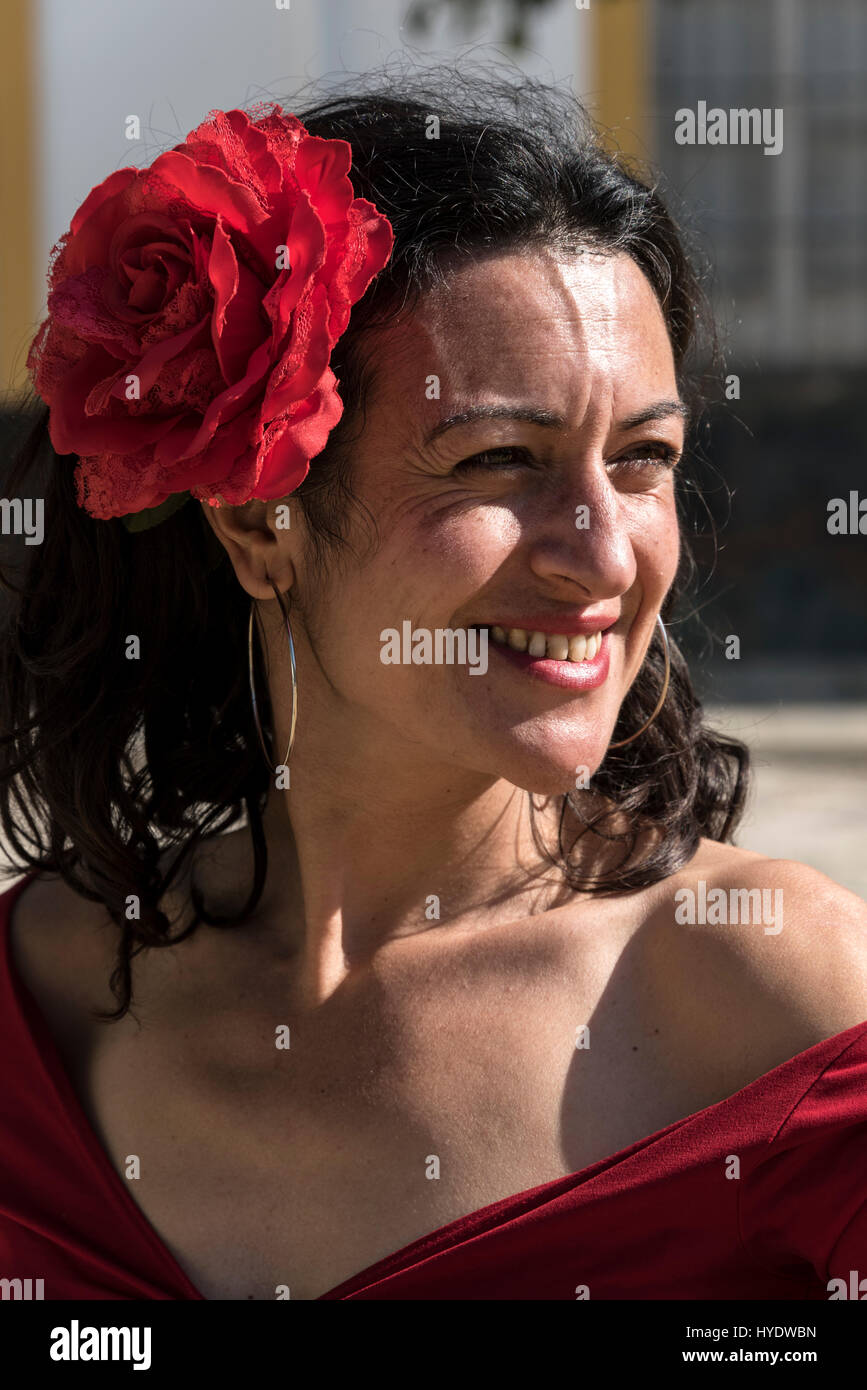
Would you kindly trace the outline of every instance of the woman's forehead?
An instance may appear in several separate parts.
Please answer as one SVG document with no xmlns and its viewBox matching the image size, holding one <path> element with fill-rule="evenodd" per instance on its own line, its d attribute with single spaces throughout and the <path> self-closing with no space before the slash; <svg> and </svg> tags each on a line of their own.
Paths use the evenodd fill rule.
<svg viewBox="0 0 867 1390">
<path fill-rule="evenodd" d="M 631 397 L 650 391 L 673 391 L 675 379 L 673 356 L 663 314 L 651 285 L 630 256 L 590 254 L 572 256 L 531 253 L 486 258 L 454 270 L 445 284 L 430 292 L 395 330 L 383 360 L 389 364 L 381 382 L 383 400 L 437 420 L 448 401 L 458 410 L 464 401 L 527 398 L 569 410 L 575 393 L 601 388 L 622 398 L 627 411 L 641 406 Z"/>
</svg>

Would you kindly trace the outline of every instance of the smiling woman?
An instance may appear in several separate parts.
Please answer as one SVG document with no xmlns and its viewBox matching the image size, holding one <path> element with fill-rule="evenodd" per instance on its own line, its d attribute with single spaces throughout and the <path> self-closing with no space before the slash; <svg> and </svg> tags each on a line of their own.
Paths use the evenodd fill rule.
<svg viewBox="0 0 867 1390">
<path fill-rule="evenodd" d="M 825 1298 L 867 1241 L 867 957 L 864 904 L 811 869 L 742 851 L 730 843 L 745 801 L 748 750 L 708 728 L 668 620 L 692 566 L 678 518 L 702 294 L 659 196 L 605 153 L 575 100 L 532 83 L 507 87 L 449 79 L 331 97 L 299 115 L 219 113 L 146 172 L 120 171 L 93 192 L 73 222 L 30 364 L 46 407 L 13 480 L 19 487 L 37 458 L 48 466 L 45 550 L 14 591 L 2 647 L 2 828 L 26 878 L 3 895 L 0 1045 L 21 1061 L 0 1095 L 0 1247 L 19 1278 L 45 1278 L 45 1298 Z M 684 900 L 762 903 L 773 889 L 775 929 L 680 907 Z M 437 634 L 486 646 L 486 664 L 435 658 Z M 382 660 L 384 632 L 420 637 L 408 659 Z"/>
</svg>

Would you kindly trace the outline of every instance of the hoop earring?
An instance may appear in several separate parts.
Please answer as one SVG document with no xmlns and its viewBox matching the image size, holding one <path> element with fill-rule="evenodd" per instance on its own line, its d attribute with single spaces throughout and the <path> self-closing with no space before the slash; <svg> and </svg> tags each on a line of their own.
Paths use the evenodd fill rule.
<svg viewBox="0 0 867 1390">
<path fill-rule="evenodd" d="M 289 647 L 292 699 L 289 742 L 282 766 L 286 766 L 294 744 L 297 714 L 297 674 L 295 650 L 288 607 L 283 596 L 271 579 L 271 585 L 280 607 L 285 623 Z M 256 696 L 253 663 L 253 636 L 255 601 L 252 599 L 248 627 L 248 662 L 249 682 L 254 720 L 267 765 L 270 771 L 277 771 L 271 761 L 272 754 L 266 745 L 260 720 Z"/>
<path fill-rule="evenodd" d="M 622 747 L 630 743 L 646 730 L 657 716 L 665 700 L 669 685 L 671 668 L 670 651 L 670 646 L 667 632 L 661 616 L 657 614 L 656 621 L 662 634 L 665 662 L 665 673 L 661 692 L 653 711 L 651 715 L 637 731 L 627 738 L 618 742 L 609 744 L 609 750 Z"/>
</svg>

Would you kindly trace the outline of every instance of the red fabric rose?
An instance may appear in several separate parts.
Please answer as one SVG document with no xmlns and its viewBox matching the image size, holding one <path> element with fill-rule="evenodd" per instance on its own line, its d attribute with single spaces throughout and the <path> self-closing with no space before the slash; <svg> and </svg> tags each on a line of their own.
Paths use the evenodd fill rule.
<svg viewBox="0 0 867 1390">
<path fill-rule="evenodd" d="M 48 314 L 27 355 L 36 390 L 50 408 L 49 435 L 57 452 L 78 454 L 75 477 L 78 502 L 94 517 L 106 519 L 158 506 L 182 490 L 213 505 L 275 499 L 298 487 L 344 410 L 329 363 L 332 347 L 347 327 L 351 308 L 392 254 L 393 228 L 371 202 L 352 196 L 349 142 L 310 136 L 300 121 L 274 104 L 257 108 L 257 120 L 238 110 L 215 112 L 182 142 L 143 171 L 125 167 L 92 190 L 52 254 Z"/>
</svg>

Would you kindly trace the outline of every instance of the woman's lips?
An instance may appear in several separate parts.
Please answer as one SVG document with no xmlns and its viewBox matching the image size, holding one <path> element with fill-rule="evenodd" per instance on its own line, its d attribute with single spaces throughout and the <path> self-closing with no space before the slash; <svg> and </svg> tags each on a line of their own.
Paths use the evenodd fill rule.
<svg viewBox="0 0 867 1390">
<path fill-rule="evenodd" d="M 547 684 L 575 690 L 590 690 L 601 686 L 608 676 L 610 660 L 610 629 L 602 633 L 601 647 L 593 659 L 580 661 L 558 660 L 547 657 L 535 657 L 490 639 L 487 652 L 494 653 L 530 677 Z"/>
</svg>

